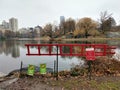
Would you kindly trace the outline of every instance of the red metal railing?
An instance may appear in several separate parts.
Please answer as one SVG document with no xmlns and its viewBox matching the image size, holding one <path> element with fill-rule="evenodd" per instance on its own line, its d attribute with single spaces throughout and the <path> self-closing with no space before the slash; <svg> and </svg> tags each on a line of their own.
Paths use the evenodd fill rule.
<svg viewBox="0 0 120 90">
<path fill-rule="evenodd" d="M 25 45 L 27 48 L 27 54 L 25 55 L 31 56 L 38 55 L 36 56 L 47 55 L 54 55 L 69 56 L 85 56 L 85 49 L 89 47 L 90 47 L 94 48 L 95 52 L 95 56 L 103 56 L 115 54 L 115 52 L 113 50 L 117 48 L 114 46 L 110 46 L 106 44 L 25 44 Z M 30 47 L 34 47 L 33 46 L 37 48 L 38 50 L 39 51 L 35 53 L 31 53 Z M 46 53 L 42 53 L 41 51 L 43 50 L 40 48 L 45 47 L 49 48 L 48 49 L 48 52 Z M 58 53 L 52 53 L 52 48 L 54 47 L 58 47 Z M 65 48 L 64 50 L 65 47 L 69 49 L 68 50 L 67 52 L 69 53 L 66 53 L 64 52 Z M 78 49 L 77 50 L 77 51 L 74 50 Z"/>
</svg>

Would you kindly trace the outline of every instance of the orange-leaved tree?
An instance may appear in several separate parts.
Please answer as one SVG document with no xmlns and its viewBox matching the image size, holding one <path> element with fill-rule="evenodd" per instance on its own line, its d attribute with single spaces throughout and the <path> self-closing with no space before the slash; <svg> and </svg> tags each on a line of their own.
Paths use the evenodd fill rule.
<svg viewBox="0 0 120 90">
<path fill-rule="evenodd" d="M 95 30 L 96 29 L 98 25 L 96 21 L 92 20 L 91 18 L 85 17 L 86 18 L 79 19 L 76 25 L 74 33 L 76 35 L 82 34 L 81 35 L 86 37 L 87 38 L 88 37 L 90 33 L 88 33 L 92 30 Z M 78 31 L 77 32 L 77 30 L 78 30 Z"/>
</svg>

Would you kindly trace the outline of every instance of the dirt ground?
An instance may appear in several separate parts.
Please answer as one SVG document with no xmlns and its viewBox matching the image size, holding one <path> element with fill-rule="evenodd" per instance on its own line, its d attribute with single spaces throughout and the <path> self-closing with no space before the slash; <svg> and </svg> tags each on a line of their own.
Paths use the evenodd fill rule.
<svg viewBox="0 0 120 90">
<path fill-rule="evenodd" d="M 49 85 L 49 83 L 46 83 L 48 82 L 44 79 L 46 78 L 34 77 L 23 77 L 21 78 L 15 78 L 6 80 L 2 82 L 0 82 L 0 90 L 62 90 L 62 87 Z"/>
<path fill-rule="evenodd" d="M 59 80 L 56 80 L 56 78 L 49 78 L 38 76 L 40 77 L 36 76 L 38 77 L 24 77 L 16 79 L 15 79 L 4 81 L 6 83 L 1 82 L 0 85 L 1 89 L 0 90 L 120 90 L 120 76 L 108 76 L 96 77 L 92 77 L 90 81 L 88 77 L 71 77 L 63 78 L 59 77 Z M 6 84 L 8 85 L 5 85 Z"/>
</svg>

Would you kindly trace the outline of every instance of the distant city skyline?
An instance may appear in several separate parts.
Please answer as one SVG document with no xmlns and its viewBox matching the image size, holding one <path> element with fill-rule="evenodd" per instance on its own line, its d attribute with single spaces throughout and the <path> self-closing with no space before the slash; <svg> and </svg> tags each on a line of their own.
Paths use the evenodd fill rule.
<svg viewBox="0 0 120 90">
<path fill-rule="evenodd" d="M 86 0 L 0 0 L 0 14 L 1 12 L 0 19 L 0 25 L 4 19 L 6 21 L 8 22 L 11 17 L 14 17 L 18 19 L 19 20 L 19 24 L 18 28 L 27 27 L 34 27 L 38 25 L 43 26 L 48 23 L 52 23 L 57 22 L 55 23 L 60 23 L 60 16 L 64 16 L 66 19 L 70 17 L 76 20 L 80 18 L 87 17 L 89 17 L 97 21 L 100 17 L 100 12 L 108 11 L 108 13 L 113 13 L 112 17 L 116 20 L 117 24 L 120 24 L 120 11 L 119 13 L 120 4 L 119 6 L 120 1 L 118 0 L 99 0 L 101 1 L 95 0 L 90 0 L 92 1 Z"/>
<path fill-rule="evenodd" d="M 0 29 L 3 30 L 9 30 L 15 32 L 19 31 L 18 30 L 18 19 L 13 17 L 11 18 L 10 18 L 8 22 L 4 20 L 2 22 L 0 25 Z"/>
</svg>

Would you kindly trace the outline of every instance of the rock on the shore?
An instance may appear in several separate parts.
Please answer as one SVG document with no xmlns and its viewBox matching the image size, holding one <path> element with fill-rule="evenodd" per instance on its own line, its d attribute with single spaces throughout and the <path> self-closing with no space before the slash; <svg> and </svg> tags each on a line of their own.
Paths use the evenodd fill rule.
<svg viewBox="0 0 120 90">
<path fill-rule="evenodd" d="M 0 77 L 3 77 L 7 75 L 1 72 L 0 73 Z"/>
</svg>

